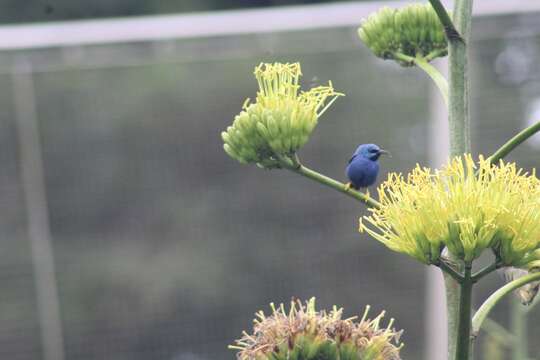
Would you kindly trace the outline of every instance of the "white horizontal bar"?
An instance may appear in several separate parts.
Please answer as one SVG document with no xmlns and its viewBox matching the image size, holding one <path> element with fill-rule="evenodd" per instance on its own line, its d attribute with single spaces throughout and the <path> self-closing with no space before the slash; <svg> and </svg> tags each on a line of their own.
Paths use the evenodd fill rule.
<svg viewBox="0 0 540 360">
<path fill-rule="evenodd" d="M 140 41 L 186 38 L 268 32 L 348 25 L 359 22 L 363 15 L 377 9 L 380 5 L 376 3 L 346 3 L 325 5 L 284 7 L 250 10 L 241 10 L 172 15 L 60 22 L 45 24 L 5 26 L 0 27 L 0 49 L 30 48 Z"/>
<path fill-rule="evenodd" d="M 358 25 L 361 19 L 383 6 L 402 6 L 404 1 L 376 1 L 372 2 L 348 2 L 317 5 L 310 5 L 279 7 L 251 10 L 236 10 L 175 15 L 166 15 L 124 18 L 72 21 L 0 26 L 0 50 L 24 49 L 118 43 L 245 34 L 272 32 Z M 476 0 L 475 5 L 475 16 L 525 13 L 540 11 L 540 1 L 526 0 Z"/>
</svg>

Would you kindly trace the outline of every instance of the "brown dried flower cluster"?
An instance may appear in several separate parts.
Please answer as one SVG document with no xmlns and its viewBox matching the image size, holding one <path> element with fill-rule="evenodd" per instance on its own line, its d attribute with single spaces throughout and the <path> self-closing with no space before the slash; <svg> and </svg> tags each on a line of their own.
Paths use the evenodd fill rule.
<svg viewBox="0 0 540 360">
<path fill-rule="evenodd" d="M 243 333 L 242 338 L 236 341 L 236 345 L 229 347 L 238 351 L 237 358 L 241 360 L 293 360 L 308 359 L 328 360 L 332 359 L 347 360 L 400 360 L 399 352 L 402 346 L 399 341 L 401 331 L 397 332 L 392 328 L 393 318 L 386 328 L 380 328 L 380 323 L 384 315 L 384 311 L 373 319 L 368 319 L 369 305 L 359 322 L 356 317 L 342 319 L 343 309 L 335 307 L 329 312 L 315 310 L 315 297 L 303 303 L 299 300 L 292 300 L 288 313 L 282 303 L 278 308 L 271 303 L 272 315 L 266 316 L 262 311 L 256 312 L 257 317 L 254 321 L 253 334 Z"/>
</svg>

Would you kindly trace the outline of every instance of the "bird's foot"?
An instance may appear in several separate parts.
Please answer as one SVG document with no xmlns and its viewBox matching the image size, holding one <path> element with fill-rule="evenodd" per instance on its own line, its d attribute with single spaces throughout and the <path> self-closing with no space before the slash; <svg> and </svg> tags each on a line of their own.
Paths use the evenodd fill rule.
<svg viewBox="0 0 540 360">
<path fill-rule="evenodd" d="M 345 191 L 349 191 L 352 187 L 353 188 L 352 182 L 347 182 L 344 187 Z"/>
</svg>

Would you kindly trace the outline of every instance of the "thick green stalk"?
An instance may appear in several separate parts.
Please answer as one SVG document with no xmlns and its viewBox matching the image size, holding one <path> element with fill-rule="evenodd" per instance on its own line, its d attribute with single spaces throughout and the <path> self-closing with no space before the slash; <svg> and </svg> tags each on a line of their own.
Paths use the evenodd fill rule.
<svg viewBox="0 0 540 360">
<path fill-rule="evenodd" d="M 453 278 L 447 274 L 443 273 L 445 285 L 448 326 L 448 359 L 451 360 L 455 359 L 457 339 L 459 337 L 458 322 L 459 311 L 460 295 L 461 289 L 458 282 Z"/>
<path fill-rule="evenodd" d="M 495 163 L 506 156 L 508 154 L 515 148 L 535 134 L 540 131 L 540 120 L 538 122 L 523 130 L 516 135 L 507 142 L 497 150 L 494 154 L 489 157 L 490 163 Z"/>
<path fill-rule="evenodd" d="M 482 324 L 490 312 L 499 301 L 506 295 L 510 293 L 514 290 L 528 283 L 540 280 L 540 272 L 537 272 L 521 277 L 508 283 L 496 291 L 483 303 L 474 316 L 472 322 L 472 330 L 473 334 L 477 334 L 481 328 Z"/>
<path fill-rule="evenodd" d="M 471 314 L 472 296 L 472 291 L 473 283 L 471 275 L 471 271 L 472 265 L 469 263 L 465 265 L 464 278 L 460 285 L 459 317 L 458 320 L 458 334 L 456 346 L 455 360 L 465 360 L 469 359 L 470 349 Z"/>
<path fill-rule="evenodd" d="M 469 43 L 473 0 L 455 0 L 453 13 L 454 25 L 456 30 L 462 37 L 447 36 L 449 41 L 449 139 L 450 147 L 449 152 L 451 157 L 458 156 L 470 151 L 469 89 L 467 49 L 465 45 Z M 448 355 L 449 360 L 456 359 L 457 353 L 457 342 L 466 341 L 468 351 L 469 338 L 463 340 L 459 322 L 463 315 L 460 311 L 461 299 L 465 296 L 470 296 L 470 294 L 461 294 L 463 289 L 451 276 L 445 275 L 448 324 Z M 445 21 L 438 12 L 441 22 L 445 25 Z M 467 360 L 466 356 L 459 360 Z"/>
<path fill-rule="evenodd" d="M 449 95 L 449 119 L 450 141 L 450 153 L 451 157 L 458 156 L 466 152 L 470 152 L 470 139 L 469 88 L 468 69 L 467 44 L 469 43 L 473 0 L 456 0 L 454 6 L 454 24 L 456 29 L 464 40 L 449 38 L 449 76 L 450 80 Z"/>
<path fill-rule="evenodd" d="M 281 166 L 289 170 L 334 189 L 364 203 L 369 207 L 380 208 L 380 203 L 368 195 L 350 188 L 345 184 L 319 173 L 304 166 L 296 159 L 294 161 L 288 158 L 280 157 L 279 159 Z"/>
</svg>

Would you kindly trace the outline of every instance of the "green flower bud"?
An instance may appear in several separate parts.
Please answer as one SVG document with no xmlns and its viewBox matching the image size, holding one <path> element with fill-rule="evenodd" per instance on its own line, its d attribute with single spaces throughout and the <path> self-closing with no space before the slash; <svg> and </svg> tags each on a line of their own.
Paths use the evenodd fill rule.
<svg viewBox="0 0 540 360">
<path fill-rule="evenodd" d="M 447 56 L 447 41 L 445 36 L 444 29 L 431 5 L 427 4 L 412 4 L 400 9 L 393 9 L 385 7 L 363 20 L 358 32 L 360 38 L 376 56 L 385 59 L 392 59 L 404 66 L 412 66 L 413 64 L 400 58 L 399 55 L 405 55 L 409 57 L 422 57 L 431 60 L 437 57 Z"/>
<path fill-rule="evenodd" d="M 368 307 L 360 321 L 355 321 L 357 317 L 342 319 L 343 309 L 334 308 L 329 312 L 315 310 L 315 297 L 304 303 L 297 301 L 291 301 L 290 309 L 287 313 L 282 303 L 278 308 L 271 304 L 272 314 L 267 317 L 261 310 L 257 313 L 254 321 L 253 334 L 243 333 L 243 338 L 236 340 L 236 344 L 228 347 L 238 351 L 237 359 L 243 360 L 400 360 L 399 351 L 403 345 L 398 342 L 402 331 L 397 332 L 392 328 L 393 318 L 385 329 L 379 326 L 384 315 L 384 311 L 372 320 L 367 319 Z"/>
<path fill-rule="evenodd" d="M 255 103 L 249 105 L 249 98 L 245 103 L 242 112 L 236 116 L 232 125 L 227 128 L 221 135 L 224 142 L 224 150 L 228 155 L 242 163 L 255 163 L 262 167 L 268 168 L 277 167 L 279 156 L 290 156 L 297 152 L 308 140 L 320 117 L 341 93 L 335 92 L 331 84 L 310 89 L 309 91 L 300 91 L 299 81 L 301 74 L 300 63 L 288 64 L 274 63 L 276 64 L 261 64 L 255 68 L 255 76 L 259 85 L 259 89 Z"/>
</svg>

